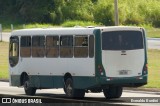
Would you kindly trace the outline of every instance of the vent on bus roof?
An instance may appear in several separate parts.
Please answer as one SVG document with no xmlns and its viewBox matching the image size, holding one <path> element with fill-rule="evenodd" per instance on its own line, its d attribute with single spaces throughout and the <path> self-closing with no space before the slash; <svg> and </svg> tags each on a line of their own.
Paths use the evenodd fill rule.
<svg viewBox="0 0 160 106">
<path fill-rule="evenodd" d="M 88 26 L 85 28 L 95 28 L 95 26 Z"/>
<path fill-rule="evenodd" d="M 77 25 L 75 26 L 73 27 L 75 28 L 82 28 L 82 26 Z"/>
</svg>

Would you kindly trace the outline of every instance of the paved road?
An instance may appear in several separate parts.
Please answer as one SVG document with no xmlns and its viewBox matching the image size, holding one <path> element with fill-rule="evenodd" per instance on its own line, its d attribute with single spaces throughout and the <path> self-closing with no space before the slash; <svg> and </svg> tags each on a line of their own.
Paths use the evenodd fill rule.
<svg viewBox="0 0 160 106">
<path fill-rule="evenodd" d="M 148 38 L 148 48 L 151 49 L 160 49 L 160 38 Z M 2 40 L 8 42 L 9 40 L 10 33 L 2 33 Z M 0 39 L 1 41 L 1 36 Z"/>
<path fill-rule="evenodd" d="M 148 48 L 151 49 L 160 49 L 160 38 L 148 38 Z"/>
<path fill-rule="evenodd" d="M 129 105 L 144 106 L 151 106 L 149 105 L 155 106 L 159 106 L 160 104 L 160 92 L 150 92 L 140 91 L 124 90 L 124 91 L 121 98 L 120 99 L 108 100 L 105 99 L 103 93 L 86 93 L 85 98 L 83 100 L 79 100 L 77 101 L 88 102 L 93 102 L 105 104 L 110 104 L 125 105 Z M 47 89 L 43 90 L 37 90 L 36 96 L 32 96 L 35 98 L 41 98 L 56 99 L 63 99 L 67 100 L 62 89 Z M 8 95 L 17 96 L 26 97 L 28 96 L 24 95 L 24 91 L 23 88 L 14 87 L 10 87 L 8 82 L 0 82 L 0 95 Z M 147 98 L 154 97 L 151 99 L 156 99 L 158 98 L 159 103 L 130 103 L 131 99 L 132 99 L 136 100 L 137 98 L 135 97 L 140 97 L 140 99 Z M 72 101 L 74 101 L 73 99 Z"/>
</svg>

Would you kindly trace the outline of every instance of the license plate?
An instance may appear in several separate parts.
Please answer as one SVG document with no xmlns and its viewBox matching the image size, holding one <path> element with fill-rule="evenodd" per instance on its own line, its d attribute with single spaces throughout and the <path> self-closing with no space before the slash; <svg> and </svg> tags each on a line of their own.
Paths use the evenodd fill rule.
<svg viewBox="0 0 160 106">
<path fill-rule="evenodd" d="M 119 75 L 128 75 L 128 70 L 120 70 L 119 73 Z"/>
</svg>

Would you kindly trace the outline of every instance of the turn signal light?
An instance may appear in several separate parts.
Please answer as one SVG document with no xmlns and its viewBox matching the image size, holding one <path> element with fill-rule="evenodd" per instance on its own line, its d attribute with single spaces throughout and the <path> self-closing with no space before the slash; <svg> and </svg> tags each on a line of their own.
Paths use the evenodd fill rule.
<svg viewBox="0 0 160 106">
<path fill-rule="evenodd" d="M 143 69 L 145 75 L 146 73 L 147 75 L 148 65 L 147 63 L 144 67 L 144 71 Z"/>
<path fill-rule="evenodd" d="M 98 69 L 101 75 L 103 75 L 103 73 L 102 66 L 100 65 L 98 65 Z"/>
</svg>

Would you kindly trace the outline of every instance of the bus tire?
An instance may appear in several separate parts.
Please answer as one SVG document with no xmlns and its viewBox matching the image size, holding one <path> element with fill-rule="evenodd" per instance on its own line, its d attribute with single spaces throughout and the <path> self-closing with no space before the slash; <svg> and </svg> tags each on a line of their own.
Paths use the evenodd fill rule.
<svg viewBox="0 0 160 106">
<path fill-rule="evenodd" d="M 85 90 L 81 89 L 74 89 L 73 82 L 74 81 L 70 78 L 67 78 L 65 81 L 65 88 L 64 89 L 66 90 L 64 90 L 66 94 L 67 97 L 72 98 L 84 98 L 85 92 Z"/>
<path fill-rule="evenodd" d="M 29 82 L 28 78 L 24 78 L 28 80 L 25 80 L 23 84 L 24 90 L 26 95 L 30 95 L 31 96 L 35 95 L 36 91 L 36 88 L 34 87 L 29 87 Z"/>
<path fill-rule="evenodd" d="M 121 97 L 123 91 L 123 87 L 119 86 L 117 87 L 110 87 L 107 89 L 103 89 L 104 97 L 105 95 L 106 99 L 119 98 Z"/>
</svg>

